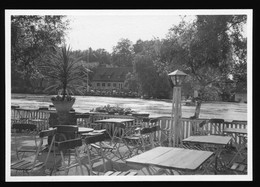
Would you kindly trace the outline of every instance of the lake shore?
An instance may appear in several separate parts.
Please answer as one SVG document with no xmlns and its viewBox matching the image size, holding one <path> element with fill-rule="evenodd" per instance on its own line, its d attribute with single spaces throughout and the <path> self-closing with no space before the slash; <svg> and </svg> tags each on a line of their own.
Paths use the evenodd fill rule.
<svg viewBox="0 0 260 187">
<path fill-rule="evenodd" d="M 142 112 L 149 113 L 151 117 L 167 116 L 171 116 L 172 101 L 170 100 L 147 99 L 133 98 L 104 97 L 100 96 L 75 96 L 76 98 L 75 104 L 73 106 L 76 112 L 88 112 L 94 108 L 106 105 L 119 106 L 125 108 L 130 108 L 137 112 Z M 227 121 L 238 120 L 247 120 L 247 104 L 243 103 L 221 102 L 203 102 L 201 108 L 200 118 L 221 118 Z M 32 94 L 11 94 L 11 105 L 18 105 L 23 108 L 38 108 L 43 106 L 47 107 L 52 104 L 51 99 L 52 95 L 46 95 L 38 94 L 40 95 Z M 194 115 L 195 106 L 182 106 L 182 117 L 188 118 Z"/>
</svg>

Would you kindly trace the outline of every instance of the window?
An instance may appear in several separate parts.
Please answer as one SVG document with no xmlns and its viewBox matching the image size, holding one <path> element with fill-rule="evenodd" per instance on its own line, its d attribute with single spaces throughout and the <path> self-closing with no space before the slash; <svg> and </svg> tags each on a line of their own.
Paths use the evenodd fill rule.
<svg viewBox="0 0 260 187">
<path fill-rule="evenodd" d="M 97 83 L 97 87 L 101 86 L 100 85 L 100 83 Z"/>
<path fill-rule="evenodd" d="M 105 83 L 102 83 L 102 87 L 105 87 Z"/>
<path fill-rule="evenodd" d="M 116 83 L 113 83 L 113 87 L 116 87 Z"/>
<path fill-rule="evenodd" d="M 107 86 L 110 87 L 111 85 L 111 83 L 108 83 Z"/>
</svg>

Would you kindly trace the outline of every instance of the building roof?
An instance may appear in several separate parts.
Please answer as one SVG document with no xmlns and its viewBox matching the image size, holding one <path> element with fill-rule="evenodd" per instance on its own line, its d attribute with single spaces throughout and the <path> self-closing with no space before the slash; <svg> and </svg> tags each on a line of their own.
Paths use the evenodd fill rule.
<svg viewBox="0 0 260 187">
<path fill-rule="evenodd" d="M 99 67 L 101 68 L 97 68 L 97 70 L 93 73 L 95 73 L 93 78 L 92 81 L 96 81 L 111 82 L 124 82 L 125 80 L 126 75 L 128 72 L 132 72 L 132 68 L 124 67 L 111 68 L 105 67 Z"/>
</svg>

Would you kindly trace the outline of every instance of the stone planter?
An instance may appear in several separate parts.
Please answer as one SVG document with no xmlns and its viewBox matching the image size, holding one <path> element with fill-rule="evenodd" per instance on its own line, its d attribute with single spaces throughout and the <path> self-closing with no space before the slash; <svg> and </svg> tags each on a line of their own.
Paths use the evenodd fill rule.
<svg viewBox="0 0 260 187">
<path fill-rule="evenodd" d="M 57 112 L 69 112 L 72 108 L 72 107 L 75 102 L 75 100 L 71 100 L 73 101 L 52 101 L 53 104 L 56 109 Z"/>
<path fill-rule="evenodd" d="M 71 111 L 72 109 L 72 107 L 75 102 L 75 100 L 71 100 L 73 101 L 52 101 L 53 104 L 56 109 L 57 112 L 50 115 L 49 122 L 49 126 L 51 127 L 59 125 L 76 125 L 77 121 L 77 120 L 75 116 L 75 112 Z M 63 139 L 69 139 L 69 137 L 67 137 L 67 134 L 62 132 L 59 132 L 59 136 L 57 136 L 57 140 L 55 141 L 58 141 L 59 137 L 63 136 Z M 50 143 L 50 136 L 48 139 L 48 143 Z"/>
</svg>

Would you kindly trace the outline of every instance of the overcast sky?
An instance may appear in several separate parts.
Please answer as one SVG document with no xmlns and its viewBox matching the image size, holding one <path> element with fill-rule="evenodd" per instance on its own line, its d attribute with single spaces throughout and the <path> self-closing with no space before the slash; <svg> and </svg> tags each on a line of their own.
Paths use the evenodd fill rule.
<svg viewBox="0 0 260 187">
<path fill-rule="evenodd" d="M 70 20 L 70 25 L 71 29 L 67 33 L 66 42 L 71 45 L 73 50 L 85 50 L 91 47 L 92 49 L 105 48 L 108 52 L 112 52 L 113 46 L 116 46 L 118 41 L 123 38 L 127 38 L 134 43 L 139 39 L 146 40 L 150 40 L 155 37 L 160 39 L 165 38 L 168 31 L 172 26 L 178 24 L 182 18 L 173 11 L 97 11 L 95 12 L 86 12 L 87 15 L 68 15 L 68 17 L 71 21 Z M 187 16 L 190 18 L 194 18 L 194 16 Z"/>
<path fill-rule="evenodd" d="M 111 53 L 114 45 L 115 47 L 121 38 L 126 38 L 134 43 L 139 39 L 146 40 L 150 40 L 154 38 L 164 39 L 169 30 L 173 25 L 177 25 L 180 21 L 182 16 L 186 15 L 186 20 L 190 20 L 194 19 L 196 14 L 197 15 L 238 14 L 247 13 L 248 10 L 220 10 L 216 9 L 208 10 L 195 10 L 189 9 L 185 10 L 171 9 L 152 9 L 120 10 L 94 10 L 88 9 L 90 10 L 15 10 L 7 11 L 14 15 L 66 15 L 70 20 L 70 30 L 67 31 L 66 44 L 69 44 L 73 50 L 86 50 L 90 47 L 95 50 L 99 48 L 103 48 Z"/>
</svg>

